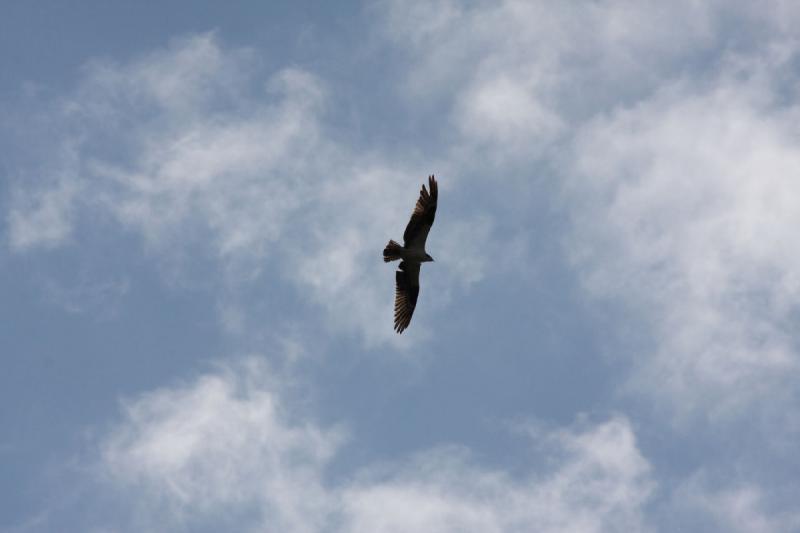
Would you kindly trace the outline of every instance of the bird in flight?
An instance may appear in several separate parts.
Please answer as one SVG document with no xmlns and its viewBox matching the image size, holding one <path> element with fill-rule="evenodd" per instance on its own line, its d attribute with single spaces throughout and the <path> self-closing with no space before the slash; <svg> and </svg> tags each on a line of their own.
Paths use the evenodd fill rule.
<svg viewBox="0 0 800 533">
<path fill-rule="evenodd" d="M 435 261 L 425 250 L 426 239 L 434 221 L 437 206 L 438 192 L 438 187 L 434 176 L 430 175 L 428 179 L 429 192 L 423 184 L 413 212 L 404 233 L 404 246 L 391 239 L 383 251 L 384 263 L 400 259 L 401 261 L 396 272 L 396 287 L 394 313 L 394 329 L 397 333 L 401 333 L 409 326 L 416 304 L 419 292 L 419 276 L 421 263 Z"/>
</svg>

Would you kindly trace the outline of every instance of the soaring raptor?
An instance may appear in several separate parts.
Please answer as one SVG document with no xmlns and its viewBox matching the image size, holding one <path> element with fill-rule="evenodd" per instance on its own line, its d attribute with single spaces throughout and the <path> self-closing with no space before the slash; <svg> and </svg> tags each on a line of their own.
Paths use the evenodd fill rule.
<svg viewBox="0 0 800 533">
<path fill-rule="evenodd" d="M 402 333 L 409 325 L 417 300 L 419 292 L 419 276 L 421 263 L 435 261 L 425 250 L 426 239 L 434 221 L 437 206 L 438 188 L 435 178 L 432 174 L 428 177 L 430 193 L 423 184 L 413 212 L 404 233 L 404 247 L 391 239 L 383 251 L 384 263 L 400 259 L 399 268 L 396 272 L 396 290 L 394 312 L 394 328 L 397 333 Z"/>
</svg>

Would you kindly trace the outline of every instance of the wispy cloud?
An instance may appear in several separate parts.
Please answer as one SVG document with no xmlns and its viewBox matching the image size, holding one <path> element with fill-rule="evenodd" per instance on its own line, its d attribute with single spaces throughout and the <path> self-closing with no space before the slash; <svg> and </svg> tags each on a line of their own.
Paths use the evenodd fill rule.
<svg viewBox="0 0 800 533">
<path fill-rule="evenodd" d="M 401 234 L 423 178 L 435 170 L 374 153 L 359 153 L 357 147 L 341 143 L 326 119 L 329 94 L 324 82 L 309 72 L 291 67 L 266 75 L 250 49 L 225 49 L 212 33 L 176 40 L 167 48 L 125 64 L 97 61 L 90 63 L 76 92 L 61 99 L 51 120 L 61 142 L 72 149 L 74 171 L 65 178 L 35 190 L 22 183 L 12 204 L 8 231 L 14 250 L 63 244 L 83 220 L 97 220 L 98 214 L 141 236 L 149 252 L 163 263 L 209 261 L 219 268 L 222 287 L 239 287 L 258 279 L 268 265 L 324 310 L 331 327 L 359 333 L 371 344 L 395 340 L 391 331 L 392 277 L 379 256 L 385 241 Z M 442 264 L 451 271 L 445 281 L 458 287 L 480 279 L 480 258 L 455 256 Z M 437 238 L 453 247 L 475 247 L 490 236 L 485 231 L 471 237 L 458 230 L 460 224 L 482 214 L 476 213 L 437 228 Z M 229 312 L 236 306 L 225 301 Z"/>
<path fill-rule="evenodd" d="M 36 247 L 52 248 L 61 245 L 71 237 L 74 213 L 74 200 L 80 189 L 80 183 L 72 177 L 55 178 L 46 186 L 31 188 L 20 187 L 14 191 L 12 205 L 7 215 L 8 235 L 8 243 L 11 249 L 20 251 Z"/>
<path fill-rule="evenodd" d="M 486 278 L 529 269 L 541 235 L 563 244 L 563 266 L 594 302 L 621 304 L 625 320 L 594 325 L 600 339 L 636 328 L 637 342 L 614 344 L 625 364 L 621 375 L 602 376 L 624 407 L 644 400 L 661 408 L 636 421 L 676 444 L 680 462 L 692 443 L 675 420 L 690 420 L 705 445 L 719 447 L 687 468 L 710 472 L 724 480 L 714 486 L 688 472 L 675 491 L 654 495 L 655 478 L 626 417 L 547 432 L 536 441 L 547 453 L 549 468 L 512 472 L 484 465 L 464 446 L 425 449 L 412 458 L 356 466 L 343 480 L 327 476 L 346 445 L 346 430 L 325 427 L 289 408 L 286 392 L 256 360 L 128 400 L 121 420 L 102 440 L 96 472 L 118 516 L 89 522 L 132 530 L 240 525 L 266 531 L 530 531 L 640 531 L 649 528 L 651 498 L 673 498 L 674 510 L 712 529 L 753 531 L 796 530 L 798 521 L 773 484 L 726 476 L 734 470 L 760 470 L 766 479 L 794 459 L 799 351 L 794 329 L 800 293 L 800 256 L 791 245 L 800 216 L 798 184 L 797 25 L 800 9 L 789 2 L 659 2 L 593 1 L 564 3 L 506 0 L 499 2 L 382 2 L 378 30 L 404 62 L 399 77 L 407 111 L 417 118 L 437 109 L 422 151 L 437 152 L 436 169 L 405 153 L 365 151 L 347 141 L 330 120 L 332 87 L 311 71 L 292 66 L 267 73 L 254 50 L 225 47 L 215 35 L 187 36 L 151 54 L 127 62 L 91 61 L 74 91 L 49 102 L 45 113 L 57 150 L 42 150 L 42 169 L 26 168 L 12 184 L 5 230 L 10 251 L 24 255 L 77 242 L 87 224 L 102 222 L 138 238 L 153 261 L 184 273 L 193 262 L 210 267 L 223 329 L 243 335 L 262 319 L 241 295 L 259 283 L 288 284 L 295 299 L 320 311 L 303 315 L 311 329 L 354 333 L 370 345 L 413 342 L 426 334 L 424 322 L 399 341 L 390 331 L 392 276 L 377 254 L 388 237 L 399 237 L 423 176 L 443 168 L 442 193 L 457 184 L 487 193 L 467 206 L 443 203 L 430 250 L 445 273 L 431 303 L 446 307 L 452 294 Z M 307 352 L 293 335 L 287 361 Z M 748 440 L 734 434 L 746 424 Z"/>
<path fill-rule="evenodd" d="M 42 284 L 46 300 L 73 314 L 93 312 L 107 316 L 112 313 L 120 299 L 130 291 L 130 281 L 125 278 L 106 281 L 90 281 L 84 277 L 73 284 L 68 285 L 53 279 L 45 279 Z"/>
<path fill-rule="evenodd" d="M 795 145 L 798 107 L 780 101 L 777 74 L 784 68 L 781 61 L 733 63 L 712 83 L 677 82 L 642 105 L 599 119 L 586 129 L 576 144 L 574 195 L 578 201 L 575 213 L 577 233 L 574 252 L 589 288 L 609 296 L 625 298 L 652 321 L 654 357 L 643 362 L 643 387 L 664 393 L 678 409 L 710 409 L 718 415 L 773 396 L 766 392 L 795 377 L 799 358 L 790 325 L 800 291 L 800 256 L 787 246 L 792 228 L 800 222 L 799 188 L 792 174 L 800 161 Z"/>
<path fill-rule="evenodd" d="M 126 402 L 122 420 L 103 438 L 95 471 L 99 476 L 99 491 L 111 491 L 123 521 L 92 525 L 128 529 L 157 527 L 163 530 L 177 530 L 233 521 L 248 530 L 381 532 L 417 530 L 449 532 L 480 531 L 529 531 L 534 523 L 539 531 L 647 531 L 643 510 L 654 488 L 648 462 L 640 455 L 629 421 L 619 416 L 595 425 L 584 424 L 539 435 L 538 447 L 550 460 L 542 470 L 512 473 L 480 466 L 464 447 L 445 447 L 424 451 L 404 461 L 361 467 L 336 481 L 327 480 L 326 470 L 346 441 L 342 428 L 323 428 L 293 411 L 285 390 L 259 359 L 249 359 L 239 366 L 228 366 L 176 387 L 158 389 Z"/>
<path fill-rule="evenodd" d="M 338 429 L 322 429 L 310 423 L 291 421 L 280 396 L 281 391 L 259 359 L 248 359 L 239 367 L 226 367 L 218 373 L 205 375 L 183 386 L 156 390 L 127 403 L 123 420 L 102 443 L 99 467 L 102 478 L 112 489 L 126 492 L 142 505 L 126 517 L 150 528 L 159 525 L 167 529 L 179 529 L 182 524 L 209 524 L 221 516 L 253 514 L 257 522 L 263 522 L 270 531 L 318 531 L 327 522 L 332 509 L 322 482 L 321 472 L 340 445 L 342 434 Z"/>
<path fill-rule="evenodd" d="M 698 530 L 710 528 L 741 533 L 794 532 L 800 524 L 800 515 L 794 510 L 783 510 L 770 505 L 769 493 L 757 484 L 740 482 L 736 483 L 727 482 L 722 486 L 713 486 L 705 475 L 701 472 L 680 485 L 674 493 L 671 510 L 673 517 L 677 518 L 676 527 L 685 527 L 689 525 Z"/>
<path fill-rule="evenodd" d="M 362 532 L 373 531 L 382 532 L 415 530 L 436 531 L 529 531 L 532 527 L 540 531 L 565 531 L 588 532 L 611 531 L 649 531 L 643 512 L 654 488 L 648 464 L 637 449 L 633 433 L 627 419 L 618 417 L 594 426 L 558 430 L 540 436 L 539 444 L 550 451 L 551 468 L 546 472 L 512 474 L 479 467 L 465 459 L 465 450 L 447 448 L 424 453 L 395 472 L 378 476 L 370 476 L 345 491 L 345 508 L 350 516 L 348 531 Z"/>
<path fill-rule="evenodd" d="M 569 266 L 593 301 L 625 307 L 627 314 L 602 326 L 628 368 L 631 376 L 616 376 L 629 401 L 647 400 L 665 420 L 709 423 L 724 435 L 746 422 L 758 444 L 729 452 L 744 464 L 783 445 L 796 430 L 796 384 L 800 351 L 793 332 L 798 310 L 800 261 L 790 244 L 792 228 L 798 227 L 797 152 L 797 28 L 786 22 L 799 14 L 795 5 L 774 1 L 767 10 L 747 2 L 576 2 L 558 5 L 510 0 L 502 2 L 389 2 L 384 31 L 410 65 L 406 88 L 410 97 L 447 110 L 451 154 L 458 169 L 488 168 L 499 184 L 529 198 L 548 193 L 549 204 L 568 219 L 557 231 Z M 752 510 L 777 502 L 777 491 L 765 486 Z M 519 223 L 537 228 L 535 216 L 516 215 Z M 786 456 L 781 452 L 771 458 L 776 469 Z"/>
<path fill-rule="evenodd" d="M 511 1 L 496 3 L 391 3 L 384 22 L 388 37 L 410 58 L 409 88 L 416 97 L 436 101 L 448 110 L 459 135 L 450 138 L 461 169 L 492 161 L 498 175 L 545 173 L 555 185 L 541 185 L 542 180 L 502 185 L 546 191 L 574 224 L 560 235 L 586 288 L 634 305 L 638 316 L 648 318 L 654 329 L 652 353 L 633 355 L 641 374 L 640 390 L 684 413 L 696 409 L 719 416 L 763 399 L 767 390 L 794 377 L 799 355 L 791 334 L 791 317 L 796 313 L 798 258 L 784 243 L 792 241 L 788 229 L 797 226 L 796 184 L 792 177 L 797 161 L 792 59 L 797 51 L 795 30 L 784 22 L 794 8 L 778 1 L 770 12 L 755 13 L 747 2 L 670 3 L 582 2 L 559 5 Z"/>
</svg>

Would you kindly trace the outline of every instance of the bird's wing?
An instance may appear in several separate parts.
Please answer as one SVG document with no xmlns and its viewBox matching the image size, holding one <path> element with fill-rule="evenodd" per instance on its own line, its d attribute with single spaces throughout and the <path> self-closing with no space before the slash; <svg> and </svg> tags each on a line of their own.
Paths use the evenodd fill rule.
<svg viewBox="0 0 800 533">
<path fill-rule="evenodd" d="M 431 227 L 434 221 L 437 206 L 438 194 L 438 186 L 434 176 L 432 174 L 429 178 L 429 184 L 430 192 L 426 189 L 424 183 L 421 189 L 419 198 L 416 203 L 414 210 L 404 233 L 404 246 L 407 248 L 413 248 L 424 249 L 426 240 Z"/>
<path fill-rule="evenodd" d="M 396 273 L 396 291 L 394 313 L 394 328 L 397 333 L 401 333 L 409 326 L 416 304 L 419 292 L 419 281 L 420 263 L 409 263 L 402 261 Z"/>
</svg>

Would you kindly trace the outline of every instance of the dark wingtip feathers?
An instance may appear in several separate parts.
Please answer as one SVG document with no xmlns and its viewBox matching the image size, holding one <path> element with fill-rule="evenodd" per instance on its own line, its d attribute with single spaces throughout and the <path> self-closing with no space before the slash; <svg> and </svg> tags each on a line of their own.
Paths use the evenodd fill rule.
<svg viewBox="0 0 800 533">
<path fill-rule="evenodd" d="M 432 174 L 430 175 L 429 176 L 429 186 L 430 194 L 435 201 L 438 197 L 438 185 L 435 178 L 433 174 Z"/>
</svg>

